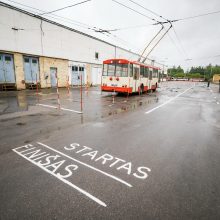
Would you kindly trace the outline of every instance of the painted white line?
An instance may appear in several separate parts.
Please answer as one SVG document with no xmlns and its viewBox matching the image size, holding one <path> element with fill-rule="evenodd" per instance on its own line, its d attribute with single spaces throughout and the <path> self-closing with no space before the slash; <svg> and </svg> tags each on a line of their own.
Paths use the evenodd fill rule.
<svg viewBox="0 0 220 220">
<path fill-rule="evenodd" d="M 70 109 L 60 107 L 62 108 L 59 109 L 66 111 L 68 111 L 73 112 L 78 114 L 82 114 L 82 112 Z M 36 105 L 50 108 L 58 109 L 58 107 L 50 105 L 42 104 L 36 104 Z"/>
<path fill-rule="evenodd" d="M 172 98 L 160 105 L 144 113 L 147 114 L 148 114 L 154 111 L 159 108 L 160 108 L 174 100 L 183 94 L 187 92 L 194 87 L 191 87 L 187 89 L 183 92 Z"/>
<path fill-rule="evenodd" d="M 78 160 L 69 156 L 70 155 L 67 155 L 57 150 L 53 149 L 53 148 L 46 145 L 40 142 L 37 142 L 37 144 L 38 144 L 49 149 L 58 153 L 76 162 L 96 171 L 101 173 L 105 175 L 122 183 L 130 187 L 132 187 L 132 185 L 125 181 L 117 177 L 103 171 L 92 166 Z"/>
<path fill-rule="evenodd" d="M 31 160 L 18 152 L 14 149 L 11 149 L 19 155 L 35 165 L 42 169 L 46 172 L 52 175 L 68 185 L 77 190 L 81 193 L 85 195 L 97 203 L 105 207 L 107 206 L 106 204 L 99 199 L 82 189 L 77 186 L 73 184 L 67 180 L 61 177 L 56 175 L 56 174 L 42 166 L 41 167 L 38 163 Z"/>
</svg>

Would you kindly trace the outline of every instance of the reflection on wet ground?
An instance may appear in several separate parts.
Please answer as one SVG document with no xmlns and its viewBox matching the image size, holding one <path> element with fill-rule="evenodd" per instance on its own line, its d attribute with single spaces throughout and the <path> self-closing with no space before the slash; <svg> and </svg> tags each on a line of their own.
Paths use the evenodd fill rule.
<svg viewBox="0 0 220 220">
<path fill-rule="evenodd" d="M 84 87 L 82 92 L 83 96 L 83 115 L 81 115 L 81 123 L 86 120 L 91 119 L 102 118 L 137 109 L 138 108 L 145 108 L 158 102 L 161 103 L 167 101 L 170 97 L 174 96 L 185 89 L 186 83 L 182 83 L 162 82 L 156 93 L 151 93 L 135 94 L 128 96 L 126 94 L 122 95 L 117 95 L 113 97 L 111 93 L 107 93 L 101 92 L 99 87 L 92 87 L 87 91 Z M 42 107 L 36 106 L 38 102 L 42 104 L 54 106 L 58 107 L 58 103 L 56 89 L 42 89 L 38 94 L 34 91 L 28 90 L 24 91 L 20 91 L 0 92 L 0 115 L 9 113 L 22 112 L 28 111 L 30 117 L 31 116 L 42 114 L 41 111 Z M 61 106 L 64 108 L 80 111 L 80 88 L 71 88 L 69 95 L 66 88 L 59 89 Z M 55 109 L 50 109 L 47 113 L 48 116 L 56 117 L 65 114 L 71 114 L 68 112 L 62 113 Z M 30 109 L 31 105 L 40 110 L 37 112 L 32 113 Z M 192 86 L 189 82 L 186 86 Z"/>
</svg>

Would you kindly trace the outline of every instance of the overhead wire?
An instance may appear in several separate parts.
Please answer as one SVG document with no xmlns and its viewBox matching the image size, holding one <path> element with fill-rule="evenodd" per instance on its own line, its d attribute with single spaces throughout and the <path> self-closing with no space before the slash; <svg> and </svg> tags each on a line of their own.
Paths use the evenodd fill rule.
<svg viewBox="0 0 220 220">
<path fill-rule="evenodd" d="M 215 14 L 220 13 L 220 10 L 212 12 L 211 12 L 197 15 L 193 16 L 186 17 L 177 19 L 179 21 L 185 20 L 192 19 L 205 16 L 211 15 Z"/>
<path fill-rule="evenodd" d="M 58 15 L 52 13 L 49 15 L 44 14 L 46 15 L 45 16 L 56 19 L 57 20 L 67 20 L 63 22 L 66 22 L 77 26 L 88 29 L 91 28 L 91 29 L 95 27 L 90 25 L 68 18 Z M 39 15 L 39 13 L 39 12 L 40 12 L 45 13 L 46 12 L 46 11 L 30 6 L 24 4 L 11 0 L 4 0 L 6 1 L 14 3 L 22 6 L 28 8 L 30 8 L 29 10 L 31 12 L 35 14 L 37 13 Z M 32 11 L 30 10 L 31 9 L 33 9 Z M 38 12 L 35 12 L 38 11 L 40 11 Z M 33 10 L 35 10 L 34 12 Z"/>
<path fill-rule="evenodd" d="M 114 2 L 132 11 L 136 12 L 136 13 L 145 17 L 152 21 L 158 21 L 156 20 L 155 19 L 148 16 L 130 7 L 122 3 L 115 0 L 111 0 Z"/>
<path fill-rule="evenodd" d="M 174 21 L 175 22 L 178 20 L 174 20 L 172 21 L 155 12 L 150 9 L 149 9 L 138 3 L 132 0 L 127 0 L 129 1 L 136 5 L 137 5 L 142 8 L 149 12 L 150 12 L 156 16 L 165 20 L 167 22 L 158 22 L 158 24 L 170 23 L 171 25 Z M 184 56 L 188 58 L 188 56 L 185 49 L 184 48 L 180 39 L 173 25 L 172 28 L 177 39 L 179 43 L 182 50 L 183 50 Z M 167 33 L 169 34 L 168 31 Z M 170 35 L 169 36 L 171 39 Z M 169 29 L 168 30 L 169 32 Z"/>
<path fill-rule="evenodd" d="M 189 59 L 189 57 L 184 47 L 183 46 L 183 45 L 176 31 L 174 25 L 173 27 L 173 31 L 180 45 L 180 46 L 182 49 L 185 55 L 186 59 Z"/>
<path fill-rule="evenodd" d="M 167 19 L 160 15 L 150 9 L 149 9 L 138 3 L 132 0 L 127 0 L 129 1 L 136 5 L 137 5 L 142 8 L 149 12 L 150 12 L 156 16 L 157 16 L 166 20 L 167 20 Z"/>
<path fill-rule="evenodd" d="M 95 30 L 99 30 L 100 28 L 93 26 L 88 25 L 84 23 L 77 21 L 64 17 L 51 13 L 50 15 L 45 14 L 45 16 L 58 20 L 60 20 L 80 27 L 83 28 L 93 31 L 98 32 Z M 42 13 L 46 12 L 46 11 L 24 4 L 11 0 L 6 0 L 6 1 L 14 3 L 22 6 L 26 8 L 29 8 L 28 11 L 35 14 L 37 13 L 39 16 L 39 12 L 42 12 Z M 137 50 L 137 48 L 135 46 L 128 42 L 122 39 L 115 35 L 113 35 L 110 33 L 104 33 L 100 32 L 100 34 L 104 35 L 110 38 L 111 38 L 110 35 L 112 35 L 112 39 L 115 38 L 116 38 L 121 41 L 122 44 L 124 45 L 128 44 L 134 48 L 136 48 L 135 50 Z M 133 27 L 138 27 L 136 26 L 132 26 L 130 27 L 125 27 L 124 29 L 132 28 Z M 26 30 L 30 30 L 28 29 L 23 29 Z M 79 24 L 75 24 L 75 22 L 77 23 Z M 145 25 L 140 25 L 143 26 Z M 37 10 L 38 12 L 36 12 Z M 122 27 L 121 29 L 123 29 Z M 33 10 L 30 10 L 31 9 Z M 56 18 L 57 17 L 59 18 Z M 65 21 L 66 20 L 68 21 Z"/>
<path fill-rule="evenodd" d="M 79 5 L 83 4 L 92 0 L 86 0 L 78 3 L 76 3 L 72 5 L 67 6 L 54 10 L 47 12 L 45 12 L 41 14 L 38 15 L 41 15 L 50 14 L 55 12 L 63 10 L 69 8 Z"/>
</svg>

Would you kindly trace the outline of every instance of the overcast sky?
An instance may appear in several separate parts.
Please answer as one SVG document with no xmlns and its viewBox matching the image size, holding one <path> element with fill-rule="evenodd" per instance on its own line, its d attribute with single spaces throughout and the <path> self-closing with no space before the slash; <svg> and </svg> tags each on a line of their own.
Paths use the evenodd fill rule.
<svg viewBox="0 0 220 220">
<path fill-rule="evenodd" d="M 155 26 L 153 21 L 122 6 L 111 0 L 92 0 L 83 4 L 54 13 L 81 23 L 68 23 L 60 19 L 55 21 L 72 27 L 92 35 L 136 52 L 141 53 L 144 48 L 157 32 L 160 28 L 160 25 Z M 169 30 L 169 35 L 166 35 L 154 50 L 149 57 L 168 66 L 177 65 L 181 65 L 186 69 L 192 66 L 200 65 L 204 66 L 210 63 L 213 65 L 220 64 L 220 12 L 212 15 L 180 21 L 174 23 L 174 29 Z M 220 0 L 139 0 L 132 0 L 164 17 L 172 20 L 216 11 L 220 11 Z M 83 0 L 12 0 L 16 2 L 46 11 L 50 11 L 82 1 Z M 151 18 L 164 21 L 153 14 L 127 0 L 116 0 L 119 2 L 138 11 L 139 12 Z M 114 31 L 108 36 L 94 31 L 89 28 L 94 27 L 105 29 L 118 29 L 122 28 L 122 30 Z M 27 10 L 38 11 L 14 3 L 7 0 L 2 0 L 5 2 Z M 54 21 L 54 18 L 44 15 L 44 16 Z M 164 26 L 167 29 L 169 25 Z"/>
</svg>

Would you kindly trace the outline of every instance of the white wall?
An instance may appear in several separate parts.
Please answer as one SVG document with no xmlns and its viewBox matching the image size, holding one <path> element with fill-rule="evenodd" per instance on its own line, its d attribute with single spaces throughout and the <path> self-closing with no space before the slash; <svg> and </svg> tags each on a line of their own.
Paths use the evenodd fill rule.
<svg viewBox="0 0 220 220">
<path fill-rule="evenodd" d="M 113 58 L 115 57 L 115 47 L 106 43 L 97 40 L 89 37 L 69 30 L 50 23 L 43 21 L 42 25 L 43 32 L 41 45 L 41 30 L 40 28 L 41 20 L 18 11 L 1 6 L 0 7 L 0 50 L 20 52 L 28 54 L 39 55 L 58 58 L 62 58 L 75 61 L 79 61 L 87 63 L 94 63 L 101 64 L 103 60 Z M 116 52 L 116 58 L 125 58 L 134 60 L 138 59 L 137 55 L 117 47 Z M 99 59 L 95 60 L 95 52 L 99 52 Z M 16 31 L 11 29 L 13 27 L 23 29 L 25 29 Z M 43 45 L 43 51 L 41 50 Z"/>
</svg>

